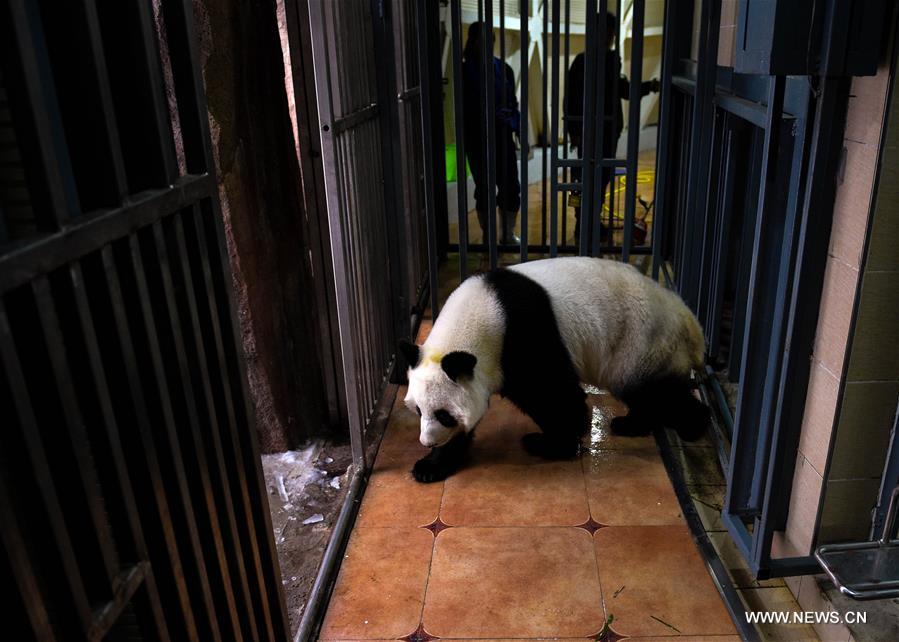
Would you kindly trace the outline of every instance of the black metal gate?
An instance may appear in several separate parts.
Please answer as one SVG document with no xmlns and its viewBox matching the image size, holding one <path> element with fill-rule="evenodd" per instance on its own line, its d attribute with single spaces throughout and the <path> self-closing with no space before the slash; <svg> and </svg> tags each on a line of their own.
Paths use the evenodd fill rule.
<svg viewBox="0 0 899 642">
<path fill-rule="evenodd" d="M 209 136 L 205 99 L 194 37 L 192 4 L 186 0 L 57 3 L 5 0 L 0 7 L 1 78 L 0 83 L 0 395 L 3 411 L 0 441 L 0 525 L 3 594 L 12 597 L 3 627 L 8 639 L 284 640 L 288 634 L 255 435 L 249 412 Z"/>
<path fill-rule="evenodd" d="M 819 307 L 851 74 L 872 74 L 876 68 L 885 4 L 835 0 L 816 7 L 814 2 L 741 2 L 736 32 L 736 63 L 718 63 L 721 0 L 703 0 L 692 3 L 666 2 L 664 63 L 653 268 L 693 309 L 706 331 L 710 403 L 717 403 L 726 424 L 716 429 L 728 487 L 722 519 L 750 568 L 759 578 L 821 572 L 812 556 L 773 557 L 773 533 L 785 529 Z"/>
</svg>

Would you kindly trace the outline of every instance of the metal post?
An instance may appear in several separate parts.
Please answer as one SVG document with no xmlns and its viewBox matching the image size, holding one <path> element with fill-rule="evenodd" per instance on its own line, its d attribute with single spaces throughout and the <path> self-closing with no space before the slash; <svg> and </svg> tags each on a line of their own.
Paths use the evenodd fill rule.
<svg viewBox="0 0 899 642">
<path fill-rule="evenodd" d="M 609 231 L 605 251 L 610 254 L 614 251 L 615 241 L 615 217 L 618 206 L 617 197 L 619 191 L 617 187 L 619 182 L 617 170 L 619 166 L 617 149 L 618 145 L 618 139 L 616 135 L 611 159 L 603 160 L 613 164 L 608 166 L 610 174 L 609 184 L 602 197 L 602 203 L 608 196 L 608 213 L 607 222 Z M 605 119 L 610 119 L 613 124 L 613 130 L 617 133 L 618 123 L 618 112 L 621 102 L 619 77 L 617 75 L 609 90 L 612 96 L 612 103 L 614 110 L 612 114 L 605 114 Z M 614 52 L 617 60 L 622 62 L 621 33 L 621 24 L 619 19 L 615 41 Z M 622 16 L 622 0 L 616 0 L 616 16 Z M 626 158 L 624 167 L 627 167 L 628 160 Z M 600 208 L 600 219 L 603 214 Z"/>
<path fill-rule="evenodd" d="M 639 129 L 641 98 L 642 70 L 645 0 L 634 0 L 632 7 L 632 30 L 631 67 L 629 92 L 628 143 L 627 175 L 626 184 L 624 229 L 621 258 L 623 262 L 629 262 L 636 203 L 637 162 L 639 150 Z"/>
<path fill-rule="evenodd" d="M 530 58 L 529 49 L 528 0 L 520 0 L 520 13 L 521 93 L 519 108 L 521 116 L 519 137 L 521 157 L 520 178 L 521 201 L 520 230 L 520 261 L 525 263 L 528 259 L 528 167 L 529 147 L 528 142 L 529 132 L 528 127 L 529 105 L 528 82 Z"/>
<path fill-rule="evenodd" d="M 542 197 L 541 206 L 542 223 L 541 228 L 541 245 L 547 245 L 547 186 L 548 172 L 547 155 L 549 146 L 547 133 L 549 129 L 548 106 L 548 54 L 546 38 L 548 33 L 548 14 L 545 3 L 552 0 L 544 0 L 543 15 L 543 30 L 541 37 L 543 55 L 542 60 L 542 128 L 543 150 L 541 161 L 541 193 Z"/>
<path fill-rule="evenodd" d="M 496 229 L 496 140 L 495 123 L 496 107 L 494 79 L 492 35 L 493 23 L 492 0 L 484 4 L 483 0 L 479 0 L 479 15 L 482 5 L 484 13 L 482 41 L 484 68 L 485 111 L 486 127 L 485 145 L 486 151 L 485 155 L 487 186 L 487 217 L 488 231 L 486 240 L 489 248 L 490 269 L 495 269 L 498 263 Z"/>
<path fill-rule="evenodd" d="M 598 94 L 596 108 L 597 116 L 594 120 L 599 124 L 594 134 L 595 146 L 591 164 L 594 184 L 602 186 L 601 173 L 606 164 L 604 152 L 604 134 L 606 117 L 605 108 L 605 100 L 606 92 L 617 90 L 617 77 L 614 81 L 614 87 L 606 87 L 606 58 L 608 54 L 608 0 L 600 0 L 599 15 L 599 27 L 597 37 L 598 54 L 597 59 L 597 74 L 601 75 L 602 81 L 595 90 Z M 582 217 L 586 215 L 586 219 L 582 223 L 587 222 L 592 246 L 592 255 L 596 256 L 600 255 L 600 227 L 597 223 L 602 213 L 602 206 L 605 190 L 601 190 L 599 199 L 594 196 L 591 202 L 587 204 L 587 208 L 582 207 Z M 610 168 L 614 181 L 614 165 Z M 610 229 L 609 239 L 613 236 Z"/>
<path fill-rule="evenodd" d="M 557 198 L 558 188 L 558 161 L 557 150 L 559 107 L 558 103 L 559 87 L 558 69 L 559 55 L 559 33 L 560 11 L 559 0 L 552 0 L 552 58 L 553 64 L 551 106 L 551 124 L 550 128 L 551 134 L 549 143 L 550 167 L 550 257 L 555 258 L 558 253 L 558 202 Z"/>
<path fill-rule="evenodd" d="M 415 11 L 417 42 L 419 53 L 419 76 L 421 115 L 423 143 L 424 182 L 428 259 L 429 284 L 432 318 L 436 320 L 439 313 L 438 271 L 438 252 L 436 234 L 436 225 L 433 171 L 433 155 L 438 150 L 433 149 L 431 106 L 430 58 L 425 7 L 421 4 L 415 4 Z"/>
<path fill-rule="evenodd" d="M 468 224 L 467 189 L 467 169 L 464 140 L 464 93 L 462 70 L 462 37 L 461 0 L 451 0 L 450 13 L 451 23 L 450 28 L 452 40 L 454 109 L 457 179 L 457 199 L 459 242 L 460 282 L 466 278 L 469 237 Z"/>
<path fill-rule="evenodd" d="M 563 113 L 564 126 L 563 127 L 563 143 L 562 156 L 564 161 L 562 165 L 563 183 L 567 184 L 571 182 L 571 171 L 567 161 L 569 157 L 569 138 L 568 133 L 569 127 L 566 115 Z M 565 21 L 564 38 L 564 62 L 563 69 L 567 79 L 567 71 L 570 59 L 570 15 L 571 11 L 570 0 L 565 0 L 564 17 Z M 561 242 L 562 246 L 567 246 L 568 193 L 568 189 L 562 190 L 562 201 Z M 566 82 L 565 92 L 567 93 L 569 89 Z"/>
<path fill-rule="evenodd" d="M 667 214 L 667 193 L 670 138 L 667 133 L 672 127 L 671 93 L 673 89 L 671 81 L 673 73 L 672 66 L 674 59 L 678 34 L 675 33 L 677 4 L 673 2 L 667 2 L 665 8 L 663 35 L 663 44 L 660 116 L 657 137 L 656 177 L 652 231 L 652 278 L 657 281 L 659 277 L 660 264 L 662 260 L 662 252 L 665 218 Z"/>
<path fill-rule="evenodd" d="M 584 103 L 582 107 L 580 152 L 581 160 L 581 200 L 579 254 L 583 256 L 590 256 L 590 241 L 592 233 L 591 205 L 594 195 L 594 166 L 592 161 L 595 156 L 595 130 L 596 119 L 586 115 L 595 113 L 597 93 L 596 82 L 596 55 L 598 46 L 596 28 L 596 18 L 597 0 L 587 0 L 586 11 L 586 46 L 584 66 L 585 72 Z"/>
</svg>

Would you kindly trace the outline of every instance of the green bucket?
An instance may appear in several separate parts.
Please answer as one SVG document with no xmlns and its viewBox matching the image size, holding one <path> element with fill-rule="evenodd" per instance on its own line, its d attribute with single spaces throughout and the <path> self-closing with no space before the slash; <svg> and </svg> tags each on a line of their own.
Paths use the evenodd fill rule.
<svg viewBox="0 0 899 642">
<path fill-rule="evenodd" d="M 446 183 L 455 182 L 457 179 L 457 153 L 455 144 L 448 144 L 445 148 Z M 466 160 L 466 170 L 467 176 L 471 176 L 471 171 Z"/>
</svg>

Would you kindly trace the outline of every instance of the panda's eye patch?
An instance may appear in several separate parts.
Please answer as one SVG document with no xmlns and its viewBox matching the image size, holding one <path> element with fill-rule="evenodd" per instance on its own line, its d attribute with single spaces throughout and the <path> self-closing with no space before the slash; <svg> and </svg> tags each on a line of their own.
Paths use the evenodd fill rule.
<svg viewBox="0 0 899 642">
<path fill-rule="evenodd" d="M 449 412 L 444 409 L 439 409 L 434 413 L 434 417 L 445 427 L 449 428 L 454 427 L 458 425 L 458 423 L 455 419 Z"/>
<path fill-rule="evenodd" d="M 416 411 L 419 416 L 423 415 L 419 407 L 417 405 L 416 407 Z"/>
</svg>

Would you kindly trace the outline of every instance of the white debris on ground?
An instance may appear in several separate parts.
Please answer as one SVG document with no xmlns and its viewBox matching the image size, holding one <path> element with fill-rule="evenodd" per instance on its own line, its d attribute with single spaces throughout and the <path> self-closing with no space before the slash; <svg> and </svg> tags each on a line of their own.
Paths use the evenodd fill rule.
<svg viewBox="0 0 899 642">
<path fill-rule="evenodd" d="M 291 492 L 295 496 L 301 493 L 307 484 L 314 479 L 321 477 L 321 472 L 313 464 L 317 457 L 322 446 L 320 441 L 310 441 L 304 449 L 288 451 L 282 453 L 262 456 L 264 470 L 274 477 L 277 492 L 281 500 L 285 505 L 291 503 Z"/>
<path fill-rule="evenodd" d="M 285 595 L 292 627 L 296 628 L 334 524 L 348 488 L 347 471 L 352 458 L 349 445 L 338 445 L 320 440 L 311 440 L 300 448 L 282 453 L 263 455 L 262 462 L 275 543 L 277 548 Z"/>
</svg>

